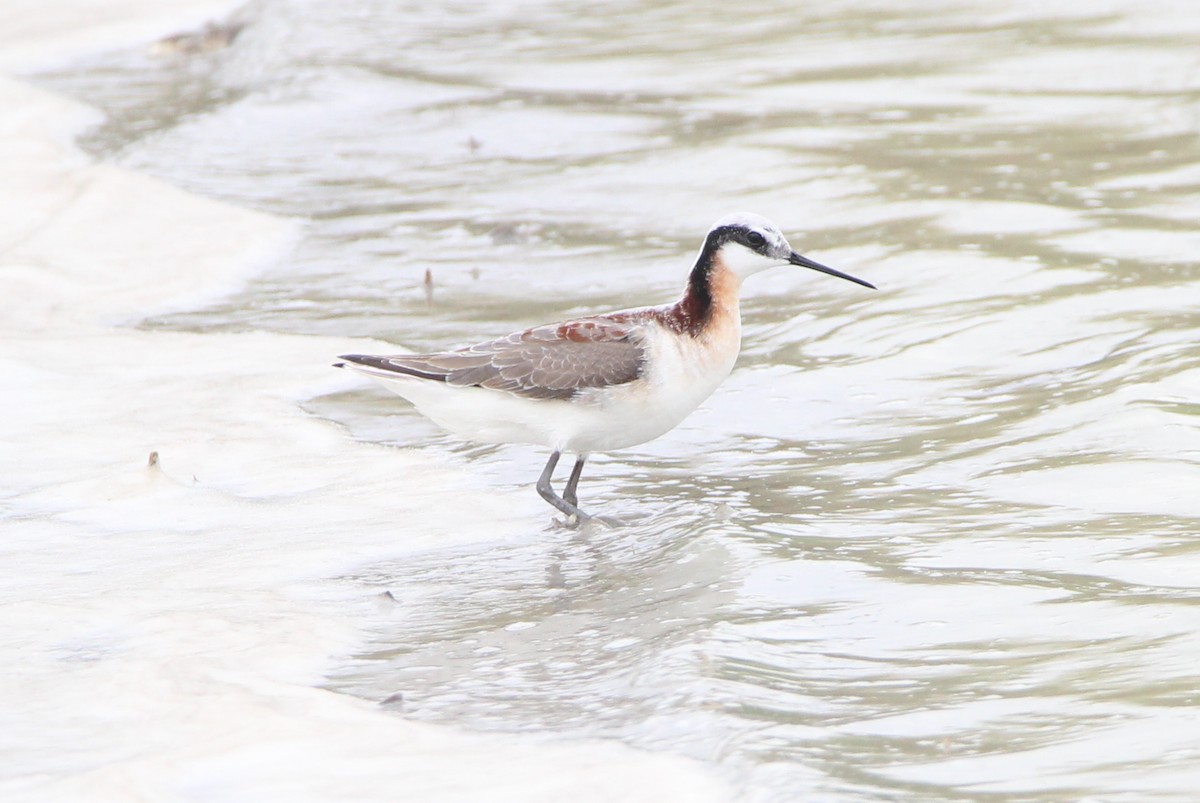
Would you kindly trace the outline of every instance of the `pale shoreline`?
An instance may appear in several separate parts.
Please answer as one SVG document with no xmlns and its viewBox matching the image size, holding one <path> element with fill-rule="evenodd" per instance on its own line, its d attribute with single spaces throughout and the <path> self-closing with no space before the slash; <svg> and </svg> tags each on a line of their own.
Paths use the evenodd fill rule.
<svg viewBox="0 0 1200 803">
<path fill-rule="evenodd" d="M 0 698 L 8 717 L 0 794 L 7 800 L 561 800 L 724 800 L 731 794 L 714 772 L 700 763 L 605 742 L 547 745 L 406 721 L 369 703 L 315 688 L 336 657 L 352 653 L 362 637 L 355 629 L 356 590 L 328 580 L 348 569 L 434 545 L 514 537 L 547 518 L 533 494 L 492 489 L 461 500 L 471 481 L 410 452 L 354 443 L 337 427 L 303 414 L 299 401 L 356 383 L 327 365 L 351 341 L 264 333 L 214 335 L 142 331 L 120 325 L 231 292 L 290 246 L 297 224 L 191 195 L 152 179 L 91 161 L 72 144 L 73 135 L 98 118 L 95 111 L 3 76 L 0 93 L 7 112 L 0 122 L 0 361 L 6 377 L 1 453 L 8 581 L 0 599 L 0 655 L 11 669 Z M 27 71 L 200 25 L 235 8 L 228 0 L 161 6 L 133 0 L 114 7 L 75 2 L 9 4 L 0 21 L 0 72 Z"/>
</svg>

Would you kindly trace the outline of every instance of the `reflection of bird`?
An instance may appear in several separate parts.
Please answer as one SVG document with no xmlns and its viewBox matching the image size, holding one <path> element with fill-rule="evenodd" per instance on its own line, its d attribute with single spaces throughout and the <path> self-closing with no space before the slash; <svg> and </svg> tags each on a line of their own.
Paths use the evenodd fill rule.
<svg viewBox="0 0 1200 803">
<path fill-rule="evenodd" d="M 625 310 L 540 326 L 458 350 L 433 354 L 385 356 L 343 355 L 344 365 L 368 376 L 412 402 L 425 416 L 466 440 L 489 443 L 530 443 L 553 450 L 536 487 L 542 497 L 568 517 L 581 518 L 576 490 L 588 454 L 628 447 L 653 439 L 672 429 L 713 392 L 730 372 L 740 349 L 739 287 L 745 277 L 783 262 L 806 267 L 873 288 L 869 283 L 827 267 L 796 253 L 774 224 L 757 215 L 739 213 L 720 219 L 707 235 L 682 297 L 673 304 Z M 549 481 L 563 451 L 578 455 L 562 496 L 555 493 Z"/>
</svg>

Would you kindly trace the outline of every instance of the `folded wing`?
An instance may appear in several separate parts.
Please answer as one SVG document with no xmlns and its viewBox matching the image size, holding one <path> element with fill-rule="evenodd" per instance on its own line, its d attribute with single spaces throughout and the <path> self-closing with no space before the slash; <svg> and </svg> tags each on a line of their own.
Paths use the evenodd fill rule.
<svg viewBox="0 0 1200 803">
<path fill-rule="evenodd" d="M 342 359 L 379 370 L 404 374 L 457 386 L 476 386 L 536 399 L 568 399 L 581 390 L 623 384 L 637 379 L 643 371 L 645 350 L 640 329 L 636 324 L 595 318 L 538 327 L 458 350 L 434 354 L 389 356 L 345 355 Z"/>
</svg>

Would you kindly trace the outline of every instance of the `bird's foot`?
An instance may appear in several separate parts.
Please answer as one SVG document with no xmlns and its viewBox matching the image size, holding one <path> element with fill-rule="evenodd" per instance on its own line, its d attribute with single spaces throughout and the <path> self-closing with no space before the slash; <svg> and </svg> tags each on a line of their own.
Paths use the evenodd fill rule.
<svg viewBox="0 0 1200 803">
<path fill-rule="evenodd" d="M 553 517 L 552 522 L 558 528 L 572 530 L 578 529 L 583 524 L 593 520 L 593 516 L 587 514 L 576 508 L 574 512 L 568 513 L 564 510 L 565 518 Z"/>
</svg>

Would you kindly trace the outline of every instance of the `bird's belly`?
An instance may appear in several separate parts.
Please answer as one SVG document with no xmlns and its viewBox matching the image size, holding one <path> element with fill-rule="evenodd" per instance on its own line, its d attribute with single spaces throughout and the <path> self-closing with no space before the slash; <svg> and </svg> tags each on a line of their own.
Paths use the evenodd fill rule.
<svg viewBox="0 0 1200 803">
<path fill-rule="evenodd" d="M 740 345 L 740 332 L 735 322 L 728 330 L 715 332 L 716 337 L 701 339 L 666 332 L 650 338 L 647 368 L 643 376 L 636 381 L 583 394 L 579 397 L 592 411 L 593 421 L 565 446 L 568 450 L 581 452 L 604 451 L 629 447 L 657 438 L 675 427 L 711 395 L 732 370 Z"/>
<path fill-rule="evenodd" d="M 573 452 L 584 453 L 608 451 L 630 447 L 652 440 L 668 432 L 684 420 L 708 394 L 694 399 L 684 394 L 640 383 L 606 390 L 603 397 L 585 417 L 592 419 L 576 429 L 562 444 L 562 448 Z"/>
</svg>

